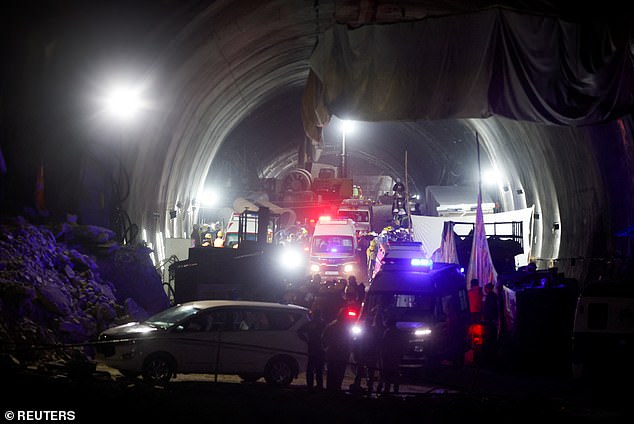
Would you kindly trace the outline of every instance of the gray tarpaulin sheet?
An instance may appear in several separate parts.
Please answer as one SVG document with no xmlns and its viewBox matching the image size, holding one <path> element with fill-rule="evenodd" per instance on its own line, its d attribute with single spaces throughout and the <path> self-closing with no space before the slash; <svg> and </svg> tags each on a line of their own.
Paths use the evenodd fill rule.
<svg viewBox="0 0 634 424">
<path fill-rule="evenodd" d="M 632 113 L 634 100 L 633 36 L 630 23 L 609 24 L 599 20 L 579 23 L 551 16 L 543 16 L 498 8 L 389 24 L 369 24 L 354 28 L 338 23 L 322 34 L 311 58 L 311 68 L 304 93 L 302 112 L 306 134 L 316 142 L 320 141 L 320 130 L 334 114 L 341 118 L 369 121 L 432 120 L 455 118 L 484 118 L 495 115 L 513 119 L 560 125 L 581 126 L 605 121 Z"/>
</svg>

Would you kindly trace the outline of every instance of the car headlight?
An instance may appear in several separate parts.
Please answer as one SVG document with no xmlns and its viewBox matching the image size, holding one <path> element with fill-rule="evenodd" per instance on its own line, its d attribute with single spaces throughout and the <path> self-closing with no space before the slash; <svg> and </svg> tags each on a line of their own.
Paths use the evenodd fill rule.
<svg viewBox="0 0 634 424">
<path fill-rule="evenodd" d="M 316 264 L 314 263 L 310 265 L 310 271 L 314 273 L 319 272 L 320 268 L 319 264 Z"/>
<path fill-rule="evenodd" d="M 349 273 L 353 271 L 354 269 L 354 265 L 352 264 L 345 264 L 344 267 L 344 272 Z"/>
</svg>

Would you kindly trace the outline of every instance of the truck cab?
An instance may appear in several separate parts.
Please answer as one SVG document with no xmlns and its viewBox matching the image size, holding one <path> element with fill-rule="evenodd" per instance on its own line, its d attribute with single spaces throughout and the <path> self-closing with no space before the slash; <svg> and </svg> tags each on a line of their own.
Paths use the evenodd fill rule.
<svg viewBox="0 0 634 424">
<path fill-rule="evenodd" d="M 354 223 L 357 235 L 357 236 L 372 232 L 372 211 L 370 202 L 357 199 L 344 199 L 342 202 L 337 211 L 337 219 L 351 219 Z"/>
<path fill-rule="evenodd" d="M 358 248 L 355 225 L 351 219 L 331 219 L 327 217 L 320 217 L 315 226 L 309 249 L 309 275 L 319 274 L 323 280 L 334 279 L 346 279 L 351 275 L 359 275 L 360 270 L 357 253 Z"/>
</svg>

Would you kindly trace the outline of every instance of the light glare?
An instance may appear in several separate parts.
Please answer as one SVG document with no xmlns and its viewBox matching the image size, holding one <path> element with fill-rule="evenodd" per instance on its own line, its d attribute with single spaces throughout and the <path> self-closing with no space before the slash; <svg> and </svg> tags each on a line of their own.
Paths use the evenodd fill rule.
<svg viewBox="0 0 634 424">
<path fill-rule="evenodd" d="M 341 125 L 340 127 L 343 134 L 347 134 L 351 133 L 354 129 L 355 125 L 354 126 L 354 121 L 347 120 L 343 120 L 341 121 Z"/>
<path fill-rule="evenodd" d="M 141 107 L 142 103 L 138 91 L 127 87 L 118 87 L 113 89 L 105 99 L 107 111 L 112 115 L 122 119 L 131 119 Z"/>
</svg>

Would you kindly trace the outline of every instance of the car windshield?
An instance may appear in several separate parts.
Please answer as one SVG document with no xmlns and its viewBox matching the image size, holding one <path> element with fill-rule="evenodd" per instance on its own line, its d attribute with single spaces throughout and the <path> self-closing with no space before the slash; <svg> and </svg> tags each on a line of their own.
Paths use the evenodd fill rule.
<svg viewBox="0 0 634 424">
<path fill-rule="evenodd" d="M 369 222 L 369 215 L 366 211 L 346 210 L 339 210 L 338 213 L 338 218 L 343 219 L 347 218 L 351 219 L 357 223 L 364 222 Z"/>
<path fill-rule="evenodd" d="M 238 233 L 227 233 L 225 242 L 228 243 L 237 243 L 239 237 Z M 244 233 L 243 238 L 246 240 L 256 241 L 257 239 L 257 234 L 253 233 Z"/>
<path fill-rule="evenodd" d="M 353 253 L 353 238 L 350 236 L 315 236 L 312 243 L 313 247 L 313 252 L 324 253 Z"/>
<path fill-rule="evenodd" d="M 412 293 L 378 293 L 368 296 L 367 303 L 367 308 L 379 307 L 382 311 L 385 319 L 394 319 L 398 321 L 426 321 L 432 318 L 434 311 L 434 297 L 429 295 L 423 295 Z"/>
<path fill-rule="evenodd" d="M 166 329 L 172 326 L 186 318 L 197 313 L 200 309 L 190 305 L 178 305 L 160 312 L 148 318 L 144 323 L 149 325 Z"/>
</svg>

